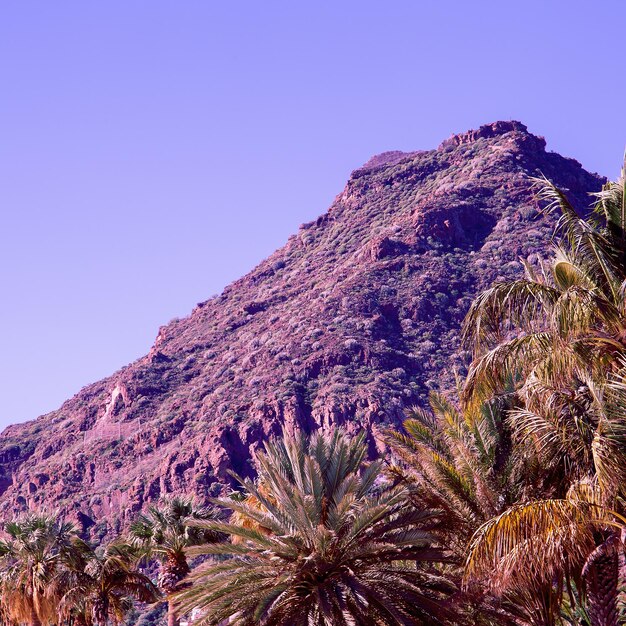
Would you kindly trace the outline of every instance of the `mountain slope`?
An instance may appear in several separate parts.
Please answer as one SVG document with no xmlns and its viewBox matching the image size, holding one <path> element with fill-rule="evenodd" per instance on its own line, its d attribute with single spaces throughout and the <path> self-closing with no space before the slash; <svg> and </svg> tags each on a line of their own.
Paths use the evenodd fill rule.
<svg viewBox="0 0 626 626">
<path fill-rule="evenodd" d="M 326 214 L 303 226 L 283 247 L 217 297 L 197 305 L 190 316 L 162 327 L 149 354 L 104 380 L 87 387 L 56 411 L 29 423 L 10 427 L 0 436 L 0 506 L 7 512 L 32 507 L 59 507 L 76 514 L 87 529 L 101 518 L 120 526 L 147 502 L 175 489 L 206 497 L 230 482 L 229 469 L 248 474 L 250 456 L 263 440 L 285 428 L 313 429 L 341 423 L 349 429 L 367 428 L 375 437 L 379 424 L 399 420 L 405 406 L 423 403 L 430 387 L 452 388 L 455 368 L 462 371 L 468 357 L 458 347 L 458 327 L 474 294 L 499 278 L 521 274 L 520 257 L 532 257 L 545 248 L 553 231 L 554 217 L 538 213 L 529 176 L 542 173 L 567 190 L 580 208 L 590 204 L 586 192 L 598 189 L 603 180 L 584 171 L 577 162 L 546 151 L 544 140 L 531 134 L 519 122 L 498 122 L 448 139 L 437 150 L 377 155 L 353 174 Z M 103 525 L 91 529 L 95 536 L 107 530 Z"/>
</svg>

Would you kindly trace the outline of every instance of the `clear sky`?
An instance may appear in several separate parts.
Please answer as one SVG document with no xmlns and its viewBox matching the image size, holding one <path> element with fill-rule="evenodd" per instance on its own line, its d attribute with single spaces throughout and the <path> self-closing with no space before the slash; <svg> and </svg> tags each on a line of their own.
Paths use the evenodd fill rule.
<svg viewBox="0 0 626 626">
<path fill-rule="evenodd" d="M 120 0 L 92 1 L 8 0 L 0 4 L 0 270 L 2 347 L 0 351 L 0 425 L 32 418 L 53 409 L 84 386 L 147 352 L 163 322 L 189 313 L 196 302 L 210 297 L 281 245 L 299 224 L 324 212 L 353 169 L 380 151 L 434 148 L 449 135 L 498 119 L 519 119 L 547 139 L 549 148 L 578 159 L 589 169 L 616 176 L 626 141 L 624 42 L 626 3 L 619 1 L 350 1 L 304 1 Z"/>
</svg>

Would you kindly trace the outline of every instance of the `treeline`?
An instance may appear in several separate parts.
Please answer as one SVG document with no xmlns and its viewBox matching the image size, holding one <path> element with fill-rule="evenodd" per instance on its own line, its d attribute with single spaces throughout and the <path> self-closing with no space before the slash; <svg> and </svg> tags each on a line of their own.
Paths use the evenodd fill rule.
<svg viewBox="0 0 626 626">
<path fill-rule="evenodd" d="M 430 625 L 553 626 L 565 625 L 614 626 L 625 623 L 626 515 L 624 504 L 626 452 L 626 180 L 623 176 L 595 195 L 592 213 L 581 217 L 569 203 L 565 194 L 545 180 L 536 181 L 545 210 L 560 212 L 554 248 L 538 263 L 525 263 L 525 278 L 495 285 L 475 298 L 466 319 L 462 337 L 473 352 L 473 362 L 455 400 L 432 393 L 429 410 L 411 409 L 401 431 L 387 430 L 384 436 L 387 452 L 381 460 L 368 460 L 365 436 L 348 437 L 342 430 L 309 436 L 297 434 L 269 442 L 258 456 L 256 480 L 238 478 L 242 489 L 203 508 L 179 497 L 157 504 L 136 520 L 125 537 L 97 549 L 81 540 L 74 529 L 55 518 L 35 515 L 5 525 L 5 539 L 0 544 L 0 608 L 5 624 L 78 624 L 86 626 L 123 622 L 133 602 L 168 602 L 168 626 L 176 626 L 181 615 L 201 626 L 229 624 L 240 626 L 400 626 Z M 159 564 L 156 581 L 146 574 L 151 563 Z"/>
</svg>

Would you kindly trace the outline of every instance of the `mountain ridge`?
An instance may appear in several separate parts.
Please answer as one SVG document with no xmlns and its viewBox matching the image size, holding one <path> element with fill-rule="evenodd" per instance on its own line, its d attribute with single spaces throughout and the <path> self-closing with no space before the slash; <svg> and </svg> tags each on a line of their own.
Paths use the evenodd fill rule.
<svg viewBox="0 0 626 626">
<path fill-rule="evenodd" d="M 597 190 L 604 180 L 583 170 L 578 162 L 547 151 L 544 139 L 531 134 L 521 122 L 496 122 L 446 139 L 436 150 L 393 151 L 374 156 L 354 172 L 327 212 L 305 224 L 278 250 L 215 297 L 196 305 L 189 316 L 161 327 L 149 353 L 106 378 L 87 386 L 56 410 L 28 423 L 8 427 L 0 436 L 0 509 L 7 512 L 54 506 L 76 515 L 83 527 L 96 537 L 123 526 L 144 504 L 172 491 L 185 491 L 203 499 L 231 484 L 230 469 L 249 476 L 251 457 L 267 437 L 298 428 L 308 431 L 340 424 L 349 430 L 368 429 L 373 447 L 381 424 L 397 423 L 408 405 L 423 404 L 430 388 L 452 389 L 455 368 L 462 372 L 468 357 L 458 345 L 458 327 L 473 295 L 496 280 L 521 274 L 520 256 L 534 261 L 552 235 L 555 217 L 538 213 L 529 176 L 542 173 L 566 190 L 581 209 L 588 204 L 587 192 Z"/>
</svg>

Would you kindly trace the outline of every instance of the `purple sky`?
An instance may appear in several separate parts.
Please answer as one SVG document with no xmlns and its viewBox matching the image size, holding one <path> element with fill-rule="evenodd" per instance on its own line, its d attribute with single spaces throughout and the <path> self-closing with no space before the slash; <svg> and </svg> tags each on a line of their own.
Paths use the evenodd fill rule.
<svg viewBox="0 0 626 626">
<path fill-rule="evenodd" d="M 2 349 L 0 353 L 0 425 L 31 418 L 55 408 L 84 385 L 105 376 L 148 351 L 160 324 L 189 313 L 194 304 L 217 292 L 279 246 L 303 223 L 324 211 L 352 171 L 378 151 L 432 149 L 448 136 L 496 119 L 519 119 L 547 139 L 549 148 L 579 159 L 587 168 L 614 177 L 618 171 L 626 138 L 623 32 L 626 21 L 626 2 L 523 2 L 365 1 L 300 2 L 120 1 L 20 0 L 0 6 L 0 266 Z"/>
</svg>

